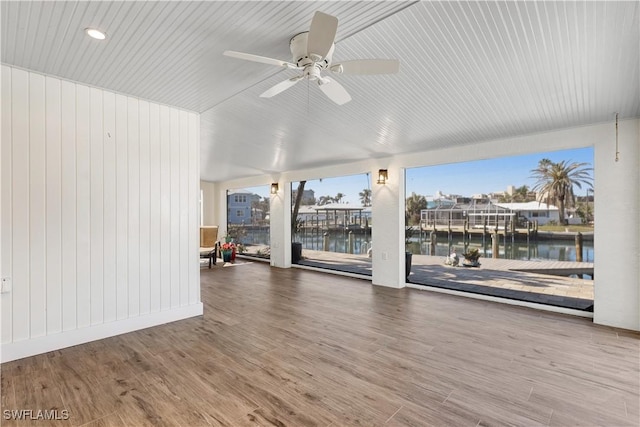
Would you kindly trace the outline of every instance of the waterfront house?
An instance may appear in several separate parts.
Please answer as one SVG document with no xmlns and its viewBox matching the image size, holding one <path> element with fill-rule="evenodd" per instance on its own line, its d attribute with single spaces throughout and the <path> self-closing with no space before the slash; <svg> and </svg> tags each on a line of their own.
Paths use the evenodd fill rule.
<svg viewBox="0 0 640 427">
<path fill-rule="evenodd" d="M 238 225 L 239 224 L 252 224 L 257 219 L 262 219 L 262 211 L 258 212 L 253 204 L 261 200 L 261 196 L 255 194 L 243 189 L 228 191 L 227 196 L 227 212 L 228 224 Z"/>
<path fill-rule="evenodd" d="M 441 228 L 450 226 L 455 227 L 461 227 L 466 225 L 472 228 L 478 228 L 486 225 L 492 227 L 504 225 L 505 220 L 511 221 L 517 218 L 517 214 L 507 208 L 501 206 L 486 199 L 474 199 L 469 203 L 458 203 L 454 201 L 449 201 L 449 203 L 440 203 L 430 206 L 426 209 L 421 210 L 421 225 L 422 229 Z"/>
<path fill-rule="evenodd" d="M 539 225 L 544 225 L 553 220 L 556 224 L 559 222 L 559 211 L 557 207 L 553 205 L 549 205 L 545 203 L 536 201 L 529 201 L 531 202 L 497 203 L 496 205 L 509 211 L 514 213 L 520 220 L 531 222 L 538 222 Z"/>
</svg>

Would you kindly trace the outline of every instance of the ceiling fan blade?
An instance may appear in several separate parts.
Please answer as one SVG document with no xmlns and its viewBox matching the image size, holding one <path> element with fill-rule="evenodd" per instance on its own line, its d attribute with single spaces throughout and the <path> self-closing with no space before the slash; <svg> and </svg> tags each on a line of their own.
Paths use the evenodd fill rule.
<svg viewBox="0 0 640 427">
<path fill-rule="evenodd" d="M 398 60 L 372 59 L 366 59 L 362 60 L 355 60 L 345 61 L 331 66 L 330 71 L 343 74 L 360 75 L 389 74 L 393 74 L 399 72 L 400 63 Z"/>
<path fill-rule="evenodd" d="M 231 57 L 238 59 L 246 60 L 256 62 L 283 67 L 298 69 L 296 65 L 285 61 L 246 53 L 226 50 L 223 54 L 226 56 Z"/>
<path fill-rule="evenodd" d="M 269 98 L 274 96 L 282 92 L 296 84 L 300 80 L 304 77 L 298 76 L 293 78 L 292 78 L 279 83 L 269 89 L 260 95 L 260 97 L 265 98 Z"/>
<path fill-rule="evenodd" d="M 322 12 L 316 11 L 312 20 L 308 36 L 307 47 L 308 54 L 318 56 L 317 60 L 324 58 L 329 52 L 333 44 L 337 32 L 338 20 L 336 17 L 326 14 Z"/>
<path fill-rule="evenodd" d="M 336 81 L 325 77 L 324 79 L 318 80 L 319 87 L 327 97 L 328 97 L 334 102 L 339 105 L 343 105 L 351 100 L 351 97 L 344 87 Z"/>
</svg>

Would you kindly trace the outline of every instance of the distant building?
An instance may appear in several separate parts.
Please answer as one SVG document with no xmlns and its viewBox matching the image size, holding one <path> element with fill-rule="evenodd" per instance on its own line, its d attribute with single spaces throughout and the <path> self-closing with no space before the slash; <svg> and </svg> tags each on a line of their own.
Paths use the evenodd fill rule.
<svg viewBox="0 0 640 427">
<path fill-rule="evenodd" d="M 456 196 L 446 195 L 442 193 L 439 189 L 433 196 L 425 196 L 426 201 L 428 209 L 441 208 L 453 207 L 456 203 Z"/>
<path fill-rule="evenodd" d="M 506 216 L 511 220 L 516 217 L 516 214 L 485 199 L 479 199 L 466 203 L 442 204 L 438 206 L 421 210 L 421 226 L 424 228 L 429 228 L 434 225 L 439 226 L 448 225 L 449 223 L 453 226 L 461 226 L 468 221 L 469 227 L 479 227 L 484 225 L 486 219 L 488 226 L 504 223 Z"/>
<path fill-rule="evenodd" d="M 457 196 L 455 200 L 456 200 L 456 203 L 461 204 L 470 204 L 472 201 L 472 199 L 468 197 Z"/>
<path fill-rule="evenodd" d="M 479 199 L 466 203 L 442 203 L 436 206 L 431 206 L 421 211 L 421 223 L 423 228 L 428 228 L 434 225 L 439 226 L 445 225 L 460 226 L 467 221 L 470 227 L 479 227 L 484 225 L 486 220 L 487 226 L 503 225 L 505 220 L 514 221 L 518 224 L 537 221 L 540 226 L 552 221 L 559 222 L 559 211 L 557 207 L 536 201 L 521 203 L 496 203 L 486 199 Z"/>
<path fill-rule="evenodd" d="M 532 222 L 537 221 L 539 225 L 543 225 L 551 221 L 559 222 L 559 209 L 555 206 L 540 202 L 534 201 L 529 202 L 515 203 L 498 203 L 497 205 L 517 214 L 519 218 L 522 218 Z"/>
<path fill-rule="evenodd" d="M 316 205 L 315 191 L 311 189 L 304 189 L 301 201 L 301 205 Z M 297 190 L 293 190 L 292 193 L 292 199 L 294 202 L 297 196 Z"/>
<path fill-rule="evenodd" d="M 502 199 L 506 197 L 510 197 L 507 192 L 502 191 L 504 192 L 493 192 L 488 194 L 486 200 L 490 200 L 491 202 L 496 203 L 500 201 Z"/>
<path fill-rule="evenodd" d="M 227 192 L 227 220 L 228 224 L 253 224 L 253 215 L 255 214 L 252 210 L 252 203 L 261 200 L 261 196 L 250 192 L 246 190 L 235 190 Z M 259 215 L 263 215 L 261 211 Z"/>
</svg>

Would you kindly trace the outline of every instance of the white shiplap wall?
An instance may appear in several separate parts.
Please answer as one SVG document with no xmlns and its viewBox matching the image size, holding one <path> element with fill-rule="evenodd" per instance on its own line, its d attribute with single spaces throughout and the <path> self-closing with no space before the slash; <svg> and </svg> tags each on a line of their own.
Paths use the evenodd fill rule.
<svg viewBox="0 0 640 427">
<path fill-rule="evenodd" d="M 2 362 L 139 328 L 201 314 L 198 247 L 199 137 L 199 115 L 193 113 L 2 65 L 1 226 L 1 275 L 11 280 L 12 290 L 1 294 L 1 322 Z"/>
</svg>

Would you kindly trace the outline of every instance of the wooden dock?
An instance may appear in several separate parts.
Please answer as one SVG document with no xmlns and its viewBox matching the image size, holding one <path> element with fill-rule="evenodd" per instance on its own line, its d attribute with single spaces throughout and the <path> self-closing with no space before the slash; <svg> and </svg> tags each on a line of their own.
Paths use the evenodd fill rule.
<svg viewBox="0 0 640 427">
<path fill-rule="evenodd" d="M 506 237 L 510 239 L 513 235 L 514 240 L 522 241 L 528 238 L 533 241 L 538 240 L 551 240 L 555 239 L 566 240 L 573 240 L 578 232 L 545 231 L 534 228 L 524 228 L 520 227 L 514 228 L 500 226 L 497 228 L 494 226 L 479 226 L 467 227 L 459 225 L 440 225 L 435 227 L 435 232 L 438 237 L 451 235 L 456 237 L 463 236 L 481 236 L 485 235 L 488 239 L 493 233 L 497 233 L 502 240 Z M 420 229 L 422 234 L 423 240 L 427 240 L 430 234 L 434 229 L 433 225 L 427 227 L 423 225 Z M 580 232 L 585 241 L 593 241 L 594 231 Z"/>
<path fill-rule="evenodd" d="M 485 228 L 480 226 L 466 228 L 463 226 L 456 226 L 452 225 L 451 227 L 445 226 L 440 226 L 433 229 L 433 227 L 421 228 L 422 240 L 428 240 L 431 232 L 435 232 L 439 239 L 450 237 L 461 237 L 466 240 L 473 237 L 484 236 L 489 240 L 495 232 L 502 240 L 506 238 L 521 241 L 529 240 L 534 241 L 538 239 L 538 231 L 533 229 L 521 228 L 509 229 L 511 228 L 504 229 L 504 227 L 489 227 Z M 567 238 L 573 238 L 573 235 Z"/>
</svg>

